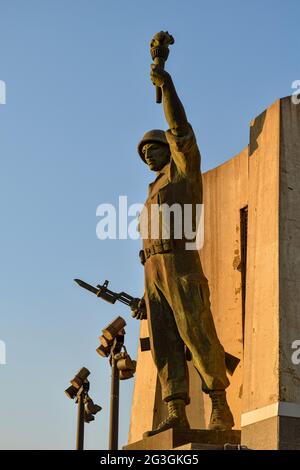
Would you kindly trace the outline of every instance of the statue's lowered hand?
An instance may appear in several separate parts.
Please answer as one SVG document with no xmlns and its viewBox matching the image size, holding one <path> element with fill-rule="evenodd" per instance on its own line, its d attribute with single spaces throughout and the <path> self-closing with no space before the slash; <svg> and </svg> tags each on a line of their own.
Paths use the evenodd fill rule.
<svg viewBox="0 0 300 470">
<path fill-rule="evenodd" d="M 138 320 L 143 320 L 147 318 L 146 306 L 144 298 L 138 299 L 140 298 L 136 298 L 133 302 L 131 307 L 132 313 L 132 317 Z"/>
</svg>

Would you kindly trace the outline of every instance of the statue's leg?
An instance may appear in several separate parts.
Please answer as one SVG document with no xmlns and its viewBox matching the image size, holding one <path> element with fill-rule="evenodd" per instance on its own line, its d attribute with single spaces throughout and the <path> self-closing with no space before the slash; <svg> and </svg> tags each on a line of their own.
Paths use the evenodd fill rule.
<svg viewBox="0 0 300 470">
<path fill-rule="evenodd" d="M 145 271 L 145 298 L 147 310 L 147 315 L 152 356 L 156 366 L 162 389 L 162 398 L 167 403 L 168 413 L 168 418 L 161 423 L 155 430 L 147 431 L 144 435 L 144 437 L 150 436 L 171 428 L 189 429 L 189 424 L 186 415 L 185 409 L 186 405 L 189 401 L 189 392 L 188 373 L 185 356 L 184 344 L 179 334 L 172 310 L 163 293 L 164 283 L 161 282 L 163 278 L 163 264 L 160 254 L 147 261 Z"/>
<path fill-rule="evenodd" d="M 204 391 L 208 392 L 211 390 L 224 390 L 229 385 L 229 381 L 226 375 L 225 358 L 224 349 L 219 340 L 216 331 L 210 307 L 209 294 L 209 288 L 205 280 L 198 279 L 194 272 L 187 275 L 177 276 L 176 281 L 171 281 L 169 285 L 171 307 L 174 312 L 174 316 L 180 335 L 184 342 L 191 352 L 194 365 L 198 371 L 202 378 Z"/>
<path fill-rule="evenodd" d="M 216 331 L 210 307 L 209 290 L 208 284 L 201 273 L 191 272 L 184 274 L 180 273 L 175 274 L 169 276 L 169 292 L 167 296 L 170 302 L 171 307 L 174 312 L 174 317 L 181 337 L 191 352 L 193 362 L 201 377 L 203 382 L 203 390 L 210 395 L 212 402 L 212 412 L 210 424 L 210 429 L 231 429 L 233 425 L 233 418 L 227 403 L 225 389 L 229 386 L 229 381 L 226 375 L 225 358 L 224 349 L 219 340 Z"/>
<path fill-rule="evenodd" d="M 163 294 L 155 283 L 146 283 L 145 296 L 149 332 L 152 356 L 156 366 L 162 389 L 162 397 L 164 401 L 168 401 L 172 398 L 181 398 L 188 402 L 189 398 L 188 379 L 184 348 L 184 344 L 178 332 L 173 313 Z"/>
</svg>

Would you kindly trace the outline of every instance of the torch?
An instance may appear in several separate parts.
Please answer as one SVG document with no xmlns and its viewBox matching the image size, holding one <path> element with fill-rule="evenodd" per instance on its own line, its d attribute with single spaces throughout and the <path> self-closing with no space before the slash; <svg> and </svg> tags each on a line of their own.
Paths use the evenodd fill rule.
<svg viewBox="0 0 300 470">
<path fill-rule="evenodd" d="M 150 46 L 150 51 L 153 62 L 163 68 L 168 57 L 169 53 L 169 45 L 174 44 L 174 38 L 167 32 L 162 31 L 155 34 L 151 41 Z M 162 99 L 162 93 L 160 87 L 156 87 L 156 103 L 161 103 Z"/>
</svg>

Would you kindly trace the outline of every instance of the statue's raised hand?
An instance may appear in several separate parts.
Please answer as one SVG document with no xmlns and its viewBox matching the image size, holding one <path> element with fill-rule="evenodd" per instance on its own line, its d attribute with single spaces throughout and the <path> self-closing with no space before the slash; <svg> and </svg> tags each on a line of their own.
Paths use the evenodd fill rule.
<svg viewBox="0 0 300 470">
<path fill-rule="evenodd" d="M 153 84 L 158 87 L 161 87 L 171 80 L 170 74 L 167 72 L 160 66 L 156 64 L 151 64 L 151 70 L 150 77 Z"/>
</svg>

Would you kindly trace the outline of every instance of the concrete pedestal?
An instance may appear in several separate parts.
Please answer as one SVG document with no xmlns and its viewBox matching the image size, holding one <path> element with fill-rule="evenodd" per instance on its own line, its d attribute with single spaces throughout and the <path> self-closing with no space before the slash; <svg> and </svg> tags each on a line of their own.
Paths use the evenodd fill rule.
<svg viewBox="0 0 300 470">
<path fill-rule="evenodd" d="M 193 449 L 198 450 L 224 450 L 224 445 L 228 444 L 237 445 L 240 443 L 241 435 L 240 431 L 226 431 L 192 430 L 181 432 L 171 429 L 135 442 L 123 447 L 124 450 L 189 450 Z"/>
</svg>

